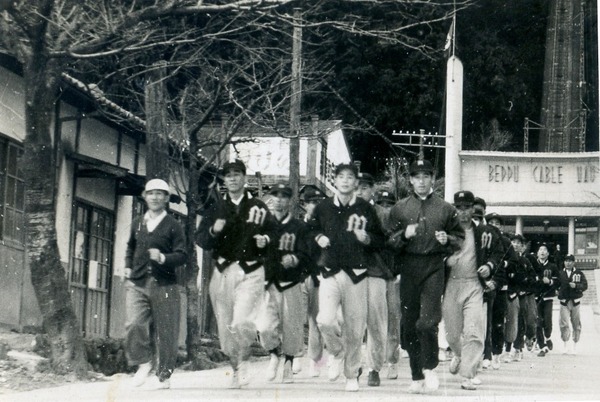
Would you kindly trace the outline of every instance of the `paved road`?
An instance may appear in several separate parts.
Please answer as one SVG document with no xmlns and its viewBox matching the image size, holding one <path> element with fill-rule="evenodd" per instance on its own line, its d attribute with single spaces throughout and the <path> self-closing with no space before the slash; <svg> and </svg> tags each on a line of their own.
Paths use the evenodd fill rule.
<svg viewBox="0 0 600 402">
<path fill-rule="evenodd" d="M 320 378 L 309 378 L 306 369 L 298 374 L 293 384 L 268 383 L 263 379 L 267 364 L 266 358 L 250 364 L 254 373 L 253 382 L 244 390 L 228 390 L 229 372 L 227 368 L 195 372 L 177 371 L 171 379 L 171 390 L 149 391 L 129 387 L 130 376 L 115 376 L 109 382 L 79 383 L 53 388 L 0 396 L 0 401 L 103 401 L 192 401 L 259 400 L 264 401 L 297 400 L 310 401 L 335 400 L 352 401 L 356 400 L 387 401 L 398 398 L 403 401 L 425 401 L 436 400 L 463 401 L 529 401 L 600 400 L 600 316 L 593 312 L 591 306 L 582 306 L 583 333 L 576 356 L 560 354 L 562 344 L 558 328 L 558 309 L 554 311 L 554 333 L 552 338 L 556 349 L 544 358 L 526 352 L 525 358 L 520 362 L 502 364 L 500 370 L 485 370 L 479 375 L 483 382 L 477 391 L 460 390 L 460 378 L 448 374 L 448 362 L 441 363 L 437 370 L 442 385 L 436 393 L 425 395 L 412 395 L 405 392 L 411 380 L 407 359 L 402 359 L 397 380 L 387 380 L 383 371 L 381 387 L 367 387 L 365 377 L 361 377 L 359 393 L 345 393 L 343 380 L 332 383 L 327 380 L 325 368 Z"/>
</svg>

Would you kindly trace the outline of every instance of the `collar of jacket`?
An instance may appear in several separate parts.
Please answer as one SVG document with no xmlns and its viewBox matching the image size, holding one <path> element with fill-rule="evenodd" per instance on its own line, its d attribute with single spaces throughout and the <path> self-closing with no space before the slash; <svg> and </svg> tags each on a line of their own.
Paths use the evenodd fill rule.
<svg viewBox="0 0 600 402">
<path fill-rule="evenodd" d="M 431 188 L 429 194 L 424 198 L 421 197 L 413 191 L 412 193 L 414 197 L 418 200 L 423 201 L 431 198 L 434 193 L 433 188 Z"/>
<path fill-rule="evenodd" d="M 243 195 L 240 199 L 240 203 L 242 201 L 245 196 L 248 199 L 252 199 L 253 197 L 251 193 L 249 191 L 245 190 Z M 223 195 L 223 199 L 226 200 L 230 200 L 233 202 L 232 198 L 230 197 L 228 193 L 226 193 Z"/>
<path fill-rule="evenodd" d="M 340 200 L 339 199 L 337 194 L 336 194 L 333 201 L 335 206 L 339 207 L 343 206 Z M 354 193 L 352 197 L 347 205 L 347 206 L 351 206 L 355 204 L 357 199 L 356 193 L 355 195 Z"/>
</svg>

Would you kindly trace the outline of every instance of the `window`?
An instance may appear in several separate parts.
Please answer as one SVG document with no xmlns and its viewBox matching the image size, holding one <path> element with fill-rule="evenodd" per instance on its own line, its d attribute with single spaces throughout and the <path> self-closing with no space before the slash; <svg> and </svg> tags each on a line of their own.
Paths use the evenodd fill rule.
<svg viewBox="0 0 600 402">
<path fill-rule="evenodd" d="M 24 194 L 25 190 L 23 177 L 23 173 L 19 166 L 19 161 L 23 153 L 23 148 L 15 143 L 0 138 L 0 239 L 6 241 L 23 244 L 25 240 L 24 219 Z"/>
</svg>

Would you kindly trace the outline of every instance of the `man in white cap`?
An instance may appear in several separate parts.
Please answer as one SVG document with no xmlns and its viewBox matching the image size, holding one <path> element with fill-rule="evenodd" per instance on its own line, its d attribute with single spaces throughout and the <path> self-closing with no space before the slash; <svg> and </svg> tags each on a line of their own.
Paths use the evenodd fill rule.
<svg viewBox="0 0 600 402">
<path fill-rule="evenodd" d="M 170 194 L 169 187 L 165 181 L 160 179 L 149 180 L 142 195 L 149 209 L 145 214 L 132 222 L 130 238 L 127 244 L 125 276 L 128 280 L 126 284 L 126 350 L 130 365 L 138 365 L 138 369 L 133 379 L 133 386 L 140 386 L 145 383 L 154 363 L 155 375 L 146 383 L 149 389 L 163 389 L 170 388 L 169 379 L 175 367 L 178 345 L 180 310 L 180 301 L 176 273 L 176 268 L 186 262 L 185 239 L 183 230 L 177 221 L 167 213 L 166 209 Z"/>
</svg>

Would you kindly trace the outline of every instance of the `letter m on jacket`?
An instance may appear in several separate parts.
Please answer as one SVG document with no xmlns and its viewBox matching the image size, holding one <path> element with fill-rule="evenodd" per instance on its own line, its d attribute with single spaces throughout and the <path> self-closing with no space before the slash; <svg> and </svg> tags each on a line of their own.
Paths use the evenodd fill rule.
<svg viewBox="0 0 600 402">
<path fill-rule="evenodd" d="M 255 205 L 249 211 L 249 213 L 247 223 L 253 223 L 258 225 L 262 225 L 264 222 L 267 215 L 267 213 L 266 209 L 260 207 Z"/>
<path fill-rule="evenodd" d="M 366 230 L 367 221 L 366 217 L 357 215 L 358 214 L 353 214 L 348 218 L 348 222 L 347 231 L 351 232 L 355 230 Z"/>
<path fill-rule="evenodd" d="M 482 233 L 481 242 L 481 246 L 482 250 L 484 248 L 490 249 L 493 239 L 493 234 L 489 232 L 484 232 Z"/>
<path fill-rule="evenodd" d="M 296 239 L 296 235 L 292 233 L 285 233 L 280 237 L 279 242 L 279 250 L 284 251 L 294 251 Z"/>
</svg>

